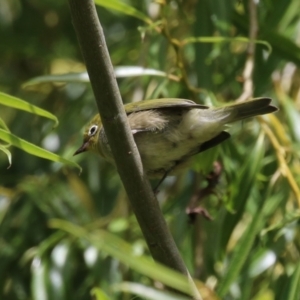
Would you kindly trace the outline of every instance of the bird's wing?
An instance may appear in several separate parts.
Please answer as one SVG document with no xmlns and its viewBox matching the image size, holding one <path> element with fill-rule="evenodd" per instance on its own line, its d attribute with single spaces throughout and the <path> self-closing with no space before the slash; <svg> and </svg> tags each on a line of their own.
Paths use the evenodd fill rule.
<svg viewBox="0 0 300 300">
<path fill-rule="evenodd" d="M 204 105 L 197 104 L 191 100 L 174 98 L 160 98 L 162 99 L 157 99 L 147 100 L 125 104 L 125 109 L 127 114 L 140 111 L 150 110 L 164 108 L 194 108 L 207 109 L 208 107 Z"/>
</svg>

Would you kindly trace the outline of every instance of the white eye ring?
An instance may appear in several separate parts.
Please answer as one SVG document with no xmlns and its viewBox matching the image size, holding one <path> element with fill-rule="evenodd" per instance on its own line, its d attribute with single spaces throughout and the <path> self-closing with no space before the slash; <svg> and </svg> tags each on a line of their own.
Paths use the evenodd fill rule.
<svg viewBox="0 0 300 300">
<path fill-rule="evenodd" d="M 92 125 L 89 130 L 88 134 L 89 136 L 93 136 L 97 133 L 98 127 L 97 125 Z"/>
</svg>

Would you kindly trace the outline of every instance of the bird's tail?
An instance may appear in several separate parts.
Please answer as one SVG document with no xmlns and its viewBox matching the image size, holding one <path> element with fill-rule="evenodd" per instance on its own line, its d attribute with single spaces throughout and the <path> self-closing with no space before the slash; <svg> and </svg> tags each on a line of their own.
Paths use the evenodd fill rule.
<svg viewBox="0 0 300 300">
<path fill-rule="evenodd" d="M 259 115 L 269 114 L 278 110 L 275 106 L 270 105 L 272 99 L 268 98 L 257 98 L 252 100 L 223 107 L 214 109 L 214 118 L 220 121 L 224 124 L 226 124 L 234 122 Z"/>
</svg>

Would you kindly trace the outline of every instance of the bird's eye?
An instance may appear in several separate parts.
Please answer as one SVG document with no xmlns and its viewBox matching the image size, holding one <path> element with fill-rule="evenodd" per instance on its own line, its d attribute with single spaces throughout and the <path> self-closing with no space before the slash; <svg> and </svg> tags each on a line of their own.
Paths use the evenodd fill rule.
<svg viewBox="0 0 300 300">
<path fill-rule="evenodd" d="M 98 126 L 96 125 L 92 125 L 89 130 L 88 135 L 91 136 L 95 135 L 98 129 Z"/>
</svg>

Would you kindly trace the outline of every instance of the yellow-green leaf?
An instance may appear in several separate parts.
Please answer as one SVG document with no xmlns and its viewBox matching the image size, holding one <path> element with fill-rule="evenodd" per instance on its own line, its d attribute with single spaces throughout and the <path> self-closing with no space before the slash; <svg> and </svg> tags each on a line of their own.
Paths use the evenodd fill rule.
<svg viewBox="0 0 300 300">
<path fill-rule="evenodd" d="M 0 127 L 4 128 L 6 131 L 10 132 L 10 131 L 6 124 L 2 118 L 0 118 Z"/>
<path fill-rule="evenodd" d="M 82 83 L 90 82 L 89 77 L 87 72 L 81 72 L 77 73 L 72 73 L 60 74 L 46 75 L 35 77 L 24 83 L 22 86 L 24 88 L 35 85 L 50 82 L 60 82 L 64 83 L 71 82 L 84 82 Z M 149 68 L 145 68 L 138 66 L 122 66 L 114 68 L 115 76 L 118 78 L 136 77 L 147 76 L 152 76 L 165 77 L 177 82 L 179 81 L 179 78 L 175 75 L 164 72 L 160 70 Z"/>
<path fill-rule="evenodd" d="M 58 121 L 57 117 L 49 112 L 38 107 L 18 98 L 9 95 L 4 93 L 0 92 L 0 104 L 10 107 L 18 109 L 47 118 L 53 120 L 55 123 L 54 127 L 58 125 Z"/>
<path fill-rule="evenodd" d="M 81 73 L 76 73 L 58 74 L 48 75 L 38 76 L 33 78 L 26 82 L 22 85 L 23 88 L 27 88 L 27 87 L 43 83 L 52 82 L 64 82 L 62 83 L 71 82 L 90 82 L 89 77 L 87 72 L 79 72 Z"/>
<path fill-rule="evenodd" d="M 32 155 L 39 157 L 56 162 L 58 162 L 72 166 L 77 167 L 80 171 L 82 170 L 80 166 L 76 163 L 46 150 L 35 145 L 16 136 L 2 129 L 0 129 L 0 139 L 14 146 L 19 148 L 24 151 Z"/>
<path fill-rule="evenodd" d="M 237 42 L 250 43 L 250 39 L 245 37 L 233 37 L 235 38 L 223 37 L 218 36 L 216 37 L 191 37 L 184 39 L 182 43 L 185 45 L 185 44 L 196 43 L 214 43 L 233 42 Z M 270 44 L 266 41 L 262 40 L 254 40 L 254 43 L 263 45 L 268 49 L 269 55 L 272 51 L 272 48 Z"/>
<path fill-rule="evenodd" d="M 95 300 L 109 300 L 109 298 L 101 289 L 97 288 L 93 288 L 90 293 L 93 298 L 95 298 Z"/>
<path fill-rule="evenodd" d="M 184 275 L 179 273 L 172 269 L 153 261 L 150 257 L 144 256 L 138 256 L 133 253 L 131 245 L 118 237 L 104 230 L 99 230 L 91 232 L 84 229 L 84 228 L 63 220 L 53 219 L 55 220 L 51 220 L 50 227 L 60 229 L 69 233 L 79 238 L 82 238 L 88 241 L 94 246 L 104 252 L 105 252 L 121 262 L 127 265 L 134 270 L 155 280 L 157 280 L 179 291 L 192 295 L 193 293 L 191 287 L 195 284 L 199 293 L 202 295 L 208 295 L 209 299 L 213 300 L 217 298 L 214 292 L 212 291 L 201 282 L 192 278 L 188 278 Z M 192 280 L 194 284 L 191 284 Z"/>
<path fill-rule="evenodd" d="M 11 163 L 12 165 L 12 160 L 10 151 L 6 149 L 6 147 L 2 145 L 0 145 L 0 151 L 4 152 L 6 155 L 8 159 L 9 163 L 8 169 L 9 167 L 10 169 Z"/>
<path fill-rule="evenodd" d="M 108 0 L 110 1 L 104 0 L 94 0 L 95 4 L 99 5 L 108 9 L 114 10 L 124 14 L 132 16 L 143 21 L 148 24 L 152 24 L 152 20 L 149 18 L 147 16 L 136 9 L 134 7 L 127 4 L 122 1 L 116 0 Z"/>
</svg>

